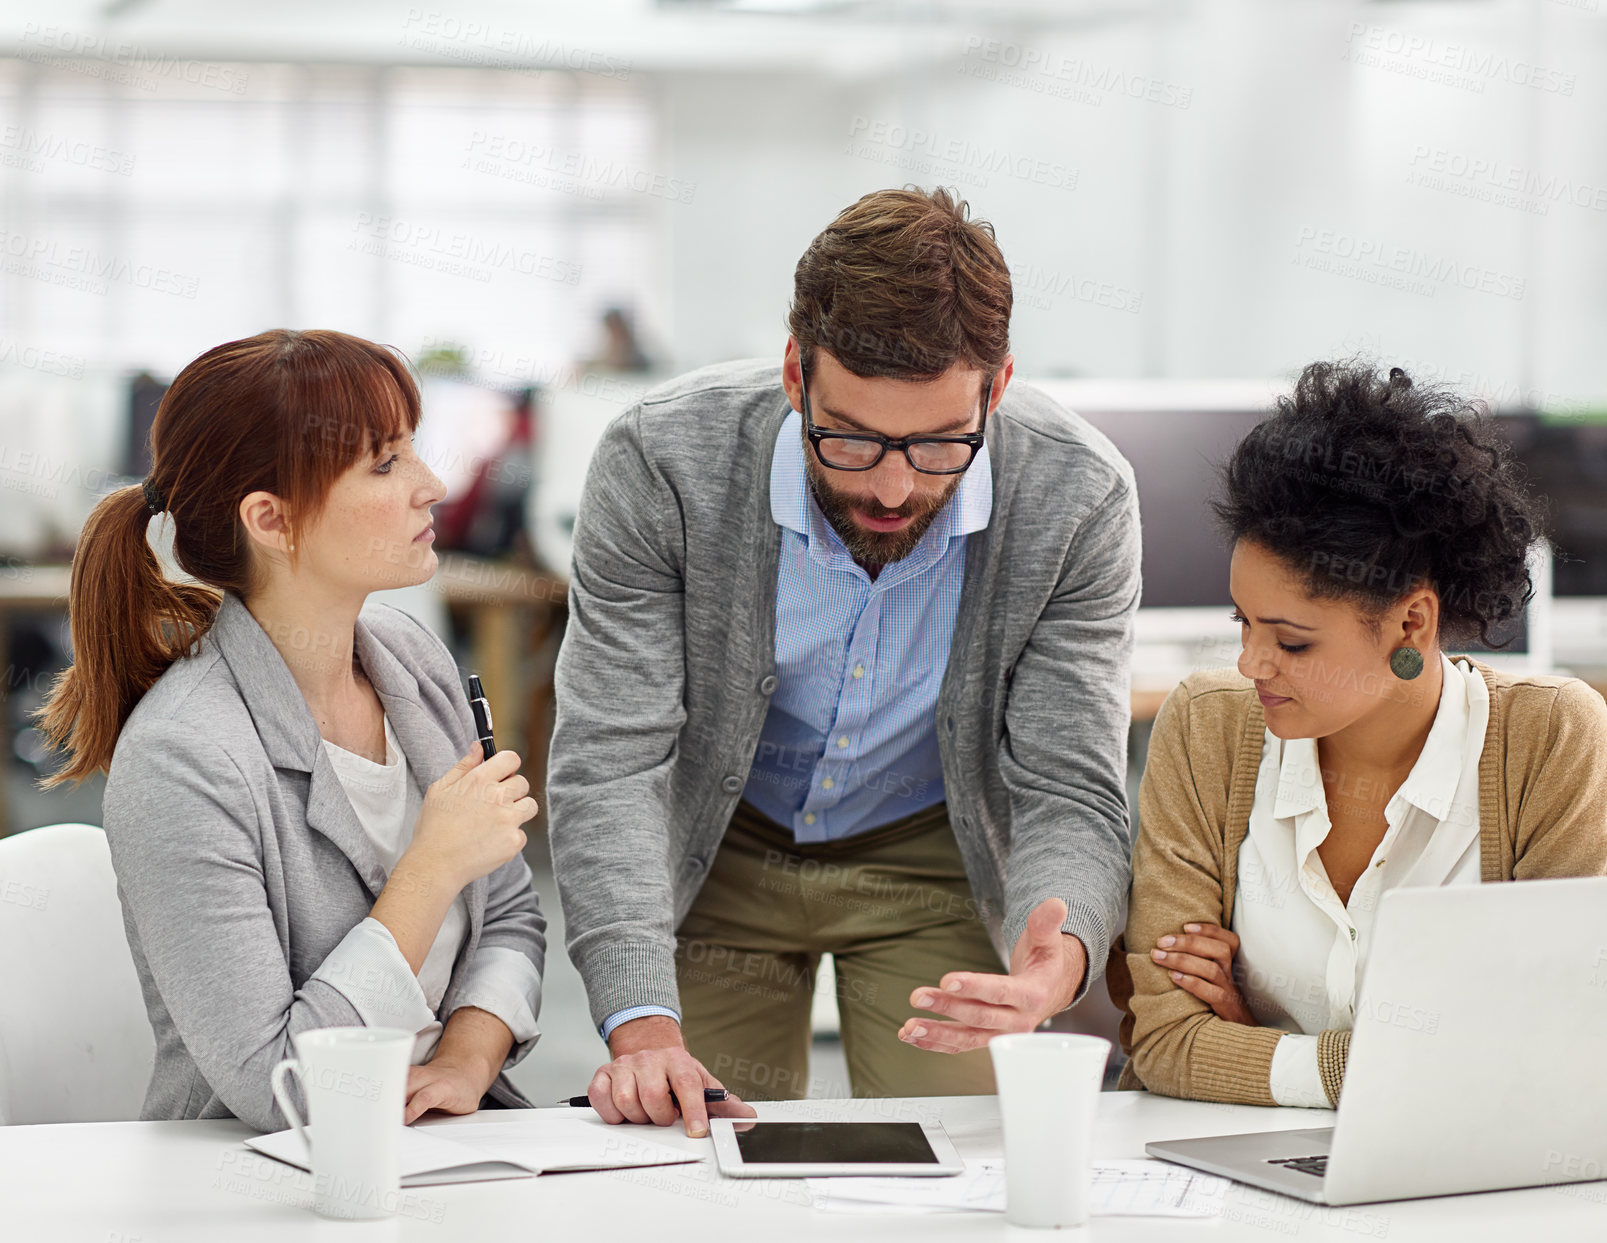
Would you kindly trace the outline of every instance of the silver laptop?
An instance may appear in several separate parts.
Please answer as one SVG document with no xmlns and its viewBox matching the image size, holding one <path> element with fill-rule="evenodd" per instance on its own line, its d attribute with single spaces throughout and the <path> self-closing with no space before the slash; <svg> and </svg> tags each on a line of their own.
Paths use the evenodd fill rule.
<svg viewBox="0 0 1607 1243">
<path fill-rule="evenodd" d="M 1383 896 L 1356 1014 L 1344 1087 L 1334 1127 L 1147 1143 L 1152 1156 L 1319 1204 L 1340 1205 L 1607 1179 L 1607 877 L 1391 890 Z"/>
</svg>

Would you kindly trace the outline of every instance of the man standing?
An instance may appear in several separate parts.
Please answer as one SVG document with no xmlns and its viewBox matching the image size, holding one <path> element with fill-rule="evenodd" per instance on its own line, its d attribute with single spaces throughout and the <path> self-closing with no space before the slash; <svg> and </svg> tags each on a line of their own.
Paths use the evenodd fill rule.
<svg viewBox="0 0 1607 1243">
<path fill-rule="evenodd" d="M 1124 777 L 1133 614 L 1139 598 L 1139 521 L 1132 471 L 1105 437 L 1034 390 L 1009 389 L 1011 278 L 991 228 L 943 190 L 867 194 L 818 235 L 797 265 L 783 364 L 741 363 L 705 368 L 657 389 L 611 424 L 592 461 L 576 526 L 569 626 L 560 655 L 547 806 L 569 948 L 612 1056 L 590 1085 L 591 1103 L 607 1121 L 672 1122 L 675 1092 L 690 1135 L 706 1132 L 705 1086 L 771 1100 L 805 1096 L 813 978 L 822 952 L 834 955 L 844 1044 L 855 1096 L 991 1093 L 988 1037 L 1032 1028 L 1078 999 L 1104 965 L 1130 872 Z"/>
</svg>

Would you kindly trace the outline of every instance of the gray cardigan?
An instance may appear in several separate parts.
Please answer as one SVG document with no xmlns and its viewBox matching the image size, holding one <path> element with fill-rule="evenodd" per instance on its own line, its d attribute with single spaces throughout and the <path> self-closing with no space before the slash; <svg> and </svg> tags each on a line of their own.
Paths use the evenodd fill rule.
<svg viewBox="0 0 1607 1243">
<path fill-rule="evenodd" d="M 127 934 L 156 1040 L 156 1062 L 141 1116 L 146 1120 L 237 1117 L 265 1131 L 287 1126 L 271 1096 L 268 1075 L 279 1060 L 294 1055 L 290 1037 L 307 1029 L 338 1025 L 418 1025 L 424 997 L 407 967 L 332 953 L 367 915 L 387 878 L 329 760 L 310 710 L 279 651 L 239 597 L 226 593 L 216 620 L 193 653 L 169 667 L 135 707 L 119 737 L 106 784 L 103 813 Z M 455 664 L 441 640 L 411 616 L 386 604 L 369 604 L 356 624 L 356 654 L 378 695 L 421 792 L 470 749 L 474 730 Z M 524 953 L 542 970 L 545 928 L 524 859 L 517 857 L 464 890 L 471 925 L 438 1013 L 444 1021 L 479 946 L 505 946 Z M 501 1106 L 530 1105 L 502 1074 L 487 1095 Z M 534 1039 L 514 1048 L 509 1066 L 528 1053 Z"/>
<path fill-rule="evenodd" d="M 557 717 L 548 778 L 550 833 L 570 953 L 586 984 L 594 1021 L 636 1004 L 679 1007 L 673 958 L 675 932 L 705 877 L 746 782 L 775 680 L 774 633 L 780 530 L 770 514 L 769 478 L 776 435 L 790 409 L 774 363 L 744 362 L 703 369 L 654 390 L 609 425 L 587 475 L 575 533 L 569 624 L 556 667 Z M 936 715 L 949 815 L 982 916 L 1003 960 L 1038 901 L 1060 895 L 1070 908 L 1064 928 L 1087 944 L 1090 982 L 1102 971 L 1129 880 L 1129 824 L 1124 785 L 1133 619 L 1141 588 L 1139 515 L 1131 468 L 1103 435 L 1035 390 L 1016 383 L 987 425 L 994 492 L 990 525 L 968 537 L 965 581 Z"/>
</svg>

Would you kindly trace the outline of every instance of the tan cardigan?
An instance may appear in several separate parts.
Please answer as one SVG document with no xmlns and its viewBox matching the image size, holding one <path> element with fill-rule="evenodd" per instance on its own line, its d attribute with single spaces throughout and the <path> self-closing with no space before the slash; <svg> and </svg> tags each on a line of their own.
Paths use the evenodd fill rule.
<svg viewBox="0 0 1607 1243">
<path fill-rule="evenodd" d="M 1230 669 L 1194 673 L 1168 696 L 1156 719 L 1140 789 L 1140 823 L 1126 932 L 1113 949 L 1106 977 L 1112 999 L 1124 1012 L 1120 1042 L 1130 1056 L 1120 1087 L 1144 1087 L 1165 1095 L 1223 1102 L 1270 1105 L 1269 1072 L 1280 1030 L 1227 1022 L 1178 986 L 1148 955 L 1158 939 L 1189 921 L 1231 924 L 1239 849 L 1246 835 L 1264 743 L 1264 717 L 1252 683 Z M 1578 679 L 1506 674 L 1474 661 L 1490 690 L 1490 713 L 1479 768 L 1481 881 L 1607 875 L 1607 702 Z M 1319 1034 L 1319 1063 L 1329 1100 L 1337 1104 L 1350 1032 L 1345 1030 Z"/>
</svg>

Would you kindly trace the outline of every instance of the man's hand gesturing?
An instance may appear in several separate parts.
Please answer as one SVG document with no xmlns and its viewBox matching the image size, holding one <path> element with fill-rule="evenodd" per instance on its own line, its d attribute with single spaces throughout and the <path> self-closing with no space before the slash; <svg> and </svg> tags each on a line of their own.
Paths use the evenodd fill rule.
<svg viewBox="0 0 1607 1243">
<path fill-rule="evenodd" d="M 983 1047 L 994 1035 L 1033 1031 L 1048 1018 L 1066 1008 L 1075 997 L 1087 971 L 1086 949 L 1078 938 L 1060 931 L 1068 913 L 1064 901 L 1051 897 L 1034 908 L 1012 953 L 1009 974 L 952 972 L 942 977 L 937 988 L 923 987 L 912 991 L 910 1004 L 946 1017 L 948 1022 L 911 1018 L 899 1029 L 898 1038 L 921 1049 L 955 1054 Z"/>
</svg>

